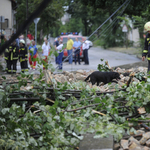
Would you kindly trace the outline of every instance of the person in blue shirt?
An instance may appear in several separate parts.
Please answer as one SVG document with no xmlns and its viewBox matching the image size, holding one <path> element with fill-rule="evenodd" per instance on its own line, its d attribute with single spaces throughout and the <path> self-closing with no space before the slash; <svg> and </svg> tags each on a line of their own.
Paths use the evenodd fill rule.
<svg viewBox="0 0 150 150">
<path fill-rule="evenodd" d="M 55 50 L 58 50 L 56 48 L 59 46 L 60 36 L 59 37 L 58 35 L 57 40 L 55 43 Z M 59 55 L 55 57 L 55 63 L 58 64 L 59 64 L 59 57 L 58 59 Z"/>
<path fill-rule="evenodd" d="M 76 40 L 73 45 L 73 46 L 75 49 L 74 53 L 75 55 L 74 54 L 75 60 L 75 66 L 78 59 L 79 66 L 80 64 L 80 53 L 81 43 L 78 39 L 77 37 Z"/>
<path fill-rule="evenodd" d="M 36 51 L 38 50 L 35 44 L 35 42 L 36 41 L 32 40 L 32 45 L 29 46 L 29 51 L 30 53 L 29 58 L 29 62 L 32 69 L 35 70 L 36 64 L 36 60 L 38 52 Z"/>
</svg>

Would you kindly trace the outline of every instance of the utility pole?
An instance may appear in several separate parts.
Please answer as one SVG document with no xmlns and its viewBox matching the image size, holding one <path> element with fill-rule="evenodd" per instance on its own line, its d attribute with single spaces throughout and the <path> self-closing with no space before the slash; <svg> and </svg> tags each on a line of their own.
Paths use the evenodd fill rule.
<svg viewBox="0 0 150 150">
<path fill-rule="evenodd" d="M 28 0 L 26 0 L 26 21 L 28 18 Z M 27 33 L 28 27 L 26 30 L 26 37 L 25 39 L 26 43 L 26 47 L 27 45 Z"/>
<path fill-rule="evenodd" d="M 37 46 L 37 23 L 39 22 L 40 18 L 36 18 L 34 19 L 35 27 L 35 43 Z"/>
<path fill-rule="evenodd" d="M 1 43 L 2 41 L 2 23 L 6 22 L 5 21 L 5 20 L 4 16 L 0 16 L 1 28 L 1 35 L 0 39 L 1 37 Z"/>
</svg>

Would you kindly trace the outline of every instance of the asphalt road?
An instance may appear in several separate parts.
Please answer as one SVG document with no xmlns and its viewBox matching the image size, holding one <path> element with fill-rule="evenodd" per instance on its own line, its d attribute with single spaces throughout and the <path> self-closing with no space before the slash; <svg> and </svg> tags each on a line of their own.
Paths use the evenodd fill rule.
<svg viewBox="0 0 150 150">
<path fill-rule="evenodd" d="M 71 66 L 68 62 L 64 62 L 63 65 L 63 70 L 71 71 L 75 71 L 79 69 L 83 69 L 88 71 L 89 70 L 97 70 L 98 63 L 99 64 L 104 64 L 105 61 L 108 61 L 109 65 L 112 67 L 120 66 L 129 64 L 138 63 L 136 62 L 141 62 L 141 59 L 140 59 L 133 55 L 123 54 L 125 53 L 116 52 L 108 50 L 105 50 L 99 47 L 93 47 L 91 48 L 90 48 L 88 52 L 89 56 L 89 65 L 82 65 L 85 63 L 83 62 L 82 61 L 80 66 L 79 64 L 75 65 L 74 63 L 74 61 L 72 65 Z M 104 59 L 104 60 L 102 63 L 100 59 Z M 53 62 L 52 62 L 55 67 L 56 67 L 55 63 Z"/>
</svg>

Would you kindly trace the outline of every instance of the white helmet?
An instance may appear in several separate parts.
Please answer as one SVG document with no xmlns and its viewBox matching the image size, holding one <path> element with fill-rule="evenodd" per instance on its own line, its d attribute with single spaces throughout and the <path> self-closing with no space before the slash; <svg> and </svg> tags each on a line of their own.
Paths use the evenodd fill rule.
<svg viewBox="0 0 150 150">
<path fill-rule="evenodd" d="M 148 22 L 144 25 L 144 31 L 150 31 L 150 21 Z"/>
<path fill-rule="evenodd" d="M 21 43 L 25 44 L 25 42 L 22 38 L 19 43 Z"/>
</svg>

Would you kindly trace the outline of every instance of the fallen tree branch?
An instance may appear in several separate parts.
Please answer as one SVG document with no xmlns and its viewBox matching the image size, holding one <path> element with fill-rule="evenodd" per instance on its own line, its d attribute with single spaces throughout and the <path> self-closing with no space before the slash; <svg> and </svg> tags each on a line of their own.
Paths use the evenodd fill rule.
<svg viewBox="0 0 150 150">
<path fill-rule="evenodd" d="M 95 110 L 93 110 L 91 111 L 97 114 L 101 114 L 100 115 L 106 116 L 106 114 L 104 114 Z"/>
<path fill-rule="evenodd" d="M 132 136 L 135 138 L 140 137 L 142 137 L 143 134 L 138 134 L 140 135 L 133 135 L 123 137 L 123 139 L 128 139 Z"/>
<path fill-rule="evenodd" d="M 51 102 L 54 103 L 56 103 L 54 101 L 48 98 L 45 99 Z M 38 95 L 43 98 L 44 97 L 37 92 Z"/>
<path fill-rule="evenodd" d="M 41 99 L 37 97 L 38 98 L 10 98 L 10 101 L 39 101 Z"/>
<path fill-rule="evenodd" d="M 150 120 L 132 120 L 129 118 L 126 119 L 129 121 L 133 121 L 141 123 L 149 123 L 150 121 Z"/>
<path fill-rule="evenodd" d="M 89 106 L 84 106 L 79 108 L 68 110 L 65 111 L 67 112 L 71 112 L 83 109 L 90 107 L 93 107 L 98 105 L 102 103 L 95 103 L 97 104 L 87 105 Z M 63 110 L 63 112 L 64 112 L 64 111 Z"/>
<path fill-rule="evenodd" d="M 145 129 L 150 131 L 150 127 L 143 123 L 140 123 L 141 127 L 144 127 Z"/>
<path fill-rule="evenodd" d="M 109 113 L 109 114 L 111 117 L 116 123 L 116 124 L 120 124 L 118 122 L 113 115 Z"/>
</svg>

